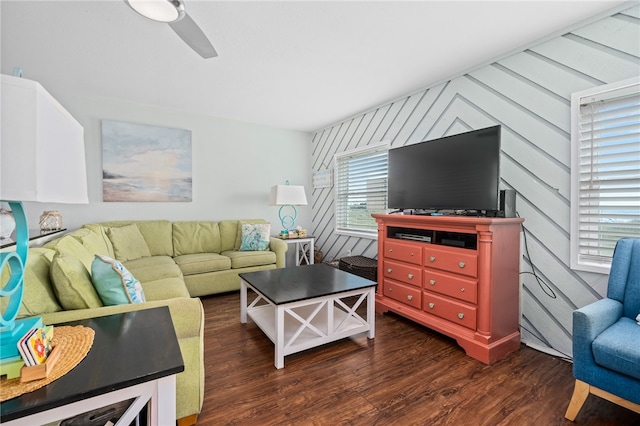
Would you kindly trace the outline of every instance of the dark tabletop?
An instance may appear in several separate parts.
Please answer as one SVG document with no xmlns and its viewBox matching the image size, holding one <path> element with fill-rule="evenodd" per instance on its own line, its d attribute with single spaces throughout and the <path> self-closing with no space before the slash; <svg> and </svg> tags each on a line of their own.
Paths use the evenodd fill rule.
<svg viewBox="0 0 640 426">
<path fill-rule="evenodd" d="M 0 423 L 12 420 L 74 402 L 185 371 L 183 361 L 171 318 L 167 306 L 150 309 L 107 316 L 58 325 L 82 325 L 92 328 L 95 332 L 94 342 L 87 356 L 70 372 L 42 388 L 0 403 Z"/>
<path fill-rule="evenodd" d="M 324 264 L 301 266 L 238 274 L 250 285 L 273 303 L 277 305 L 287 303 L 369 287 L 376 286 L 376 282 L 361 277 Z"/>
</svg>

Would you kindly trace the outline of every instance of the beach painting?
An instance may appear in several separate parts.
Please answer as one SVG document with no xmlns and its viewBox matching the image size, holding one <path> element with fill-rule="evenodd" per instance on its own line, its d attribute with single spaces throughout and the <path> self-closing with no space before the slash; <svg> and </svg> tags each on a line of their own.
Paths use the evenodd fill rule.
<svg viewBox="0 0 640 426">
<path fill-rule="evenodd" d="M 106 120 L 102 120 L 103 188 L 103 202 L 192 202 L 192 164 L 191 131 L 187 130 Z"/>
</svg>

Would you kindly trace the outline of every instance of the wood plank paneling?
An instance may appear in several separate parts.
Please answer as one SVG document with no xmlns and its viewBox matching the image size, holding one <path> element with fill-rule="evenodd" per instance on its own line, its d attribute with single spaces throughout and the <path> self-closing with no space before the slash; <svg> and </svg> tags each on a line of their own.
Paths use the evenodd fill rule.
<svg viewBox="0 0 640 426">
<path fill-rule="evenodd" d="M 570 93 L 639 75 L 640 66 L 640 6 L 634 6 L 619 13 L 596 21 L 568 33 L 540 43 L 449 81 L 431 87 L 320 131 L 314 137 L 313 164 L 315 170 L 331 165 L 333 155 L 355 147 L 389 140 L 392 148 L 497 124 L 502 124 L 501 187 L 516 189 L 517 209 L 529 234 L 529 255 L 523 253 L 520 271 L 529 272 L 534 267 L 556 294 L 556 299 L 547 296 L 533 277 L 525 273 L 522 277 L 522 315 L 531 332 L 523 333 L 523 340 L 538 344 L 545 342 L 571 354 L 571 311 L 599 298 L 606 290 L 606 276 L 571 270 L 569 266 L 570 169 Z M 333 189 L 325 188 L 313 190 L 314 208 L 313 227 L 318 245 L 328 260 L 345 256 L 347 252 L 377 258 L 377 248 L 374 240 L 335 235 L 333 231 Z"/>
</svg>

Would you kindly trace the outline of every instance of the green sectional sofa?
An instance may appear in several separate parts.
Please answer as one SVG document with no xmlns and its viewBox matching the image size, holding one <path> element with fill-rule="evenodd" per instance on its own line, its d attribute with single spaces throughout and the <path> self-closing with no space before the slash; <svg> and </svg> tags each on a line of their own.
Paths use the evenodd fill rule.
<svg viewBox="0 0 640 426">
<path fill-rule="evenodd" d="M 204 384 L 203 339 L 204 319 L 202 305 L 197 297 L 236 290 L 240 287 L 239 273 L 284 267 L 287 243 L 270 237 L 268 250 L 254 251 L 241 251 L 241 223 L 260 224 L 265 220 L 191 221 L 173 222 L 162 220 L 121 221 L 88 224 L 47 243 L 42 247 L 29 249 L 25 278 L 24 296 L 18 317 L 41 316 L 45 324 L 53 324 L 167 305 L 172 317 L 186 369 L 177 376 L 177 418 L 193 424 L 202 407 Z M 141 284 L 145 301 L 140 303 L 104 306 L 92 283 L 91 268 L 96 255 L 105 255 L 121 262 Z"/>
</svg>

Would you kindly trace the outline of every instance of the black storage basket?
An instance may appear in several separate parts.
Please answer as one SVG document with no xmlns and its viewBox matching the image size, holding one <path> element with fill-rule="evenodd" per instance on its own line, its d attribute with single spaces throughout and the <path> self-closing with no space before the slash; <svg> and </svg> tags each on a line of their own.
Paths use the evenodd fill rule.
<svg viewBox="0 0 640 426">
<path fill-rule="evenodd" d="M 343 271 L 349 272 L 367 279 L 377 282 L 377 260 L 361 256 L 342 257 L 339 261 L 339 269 Z"/>
</svg>

